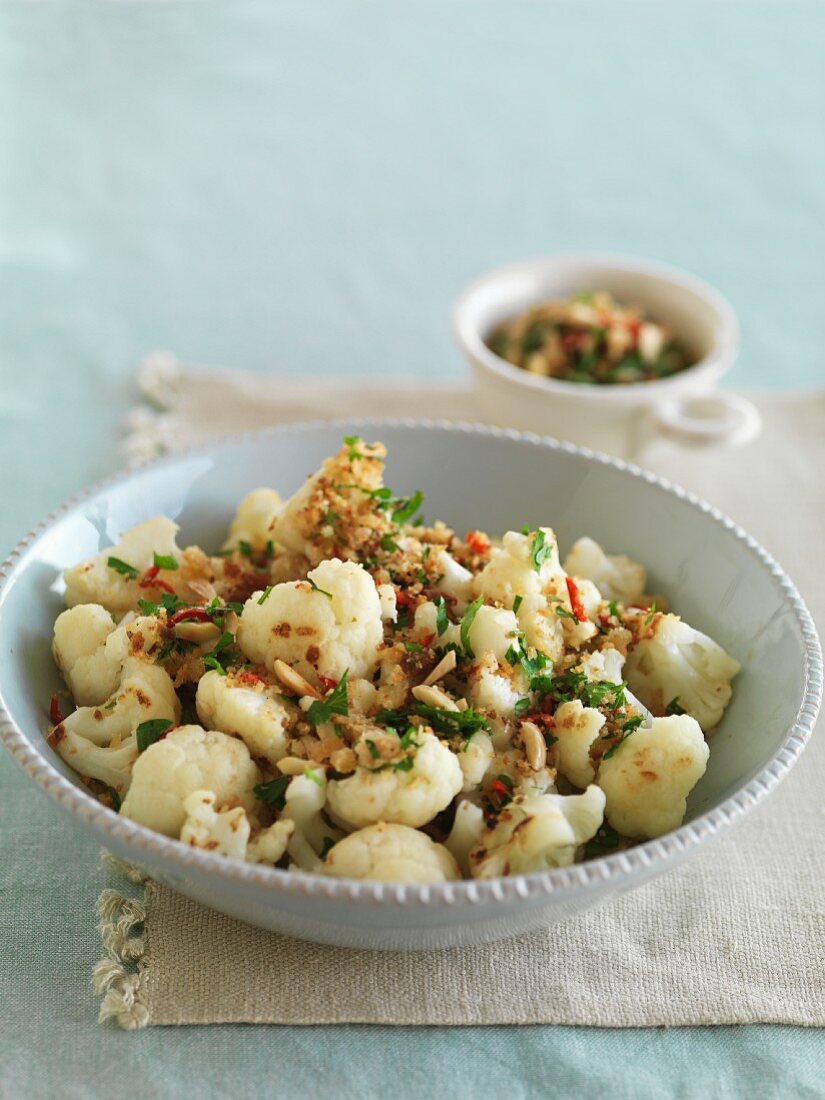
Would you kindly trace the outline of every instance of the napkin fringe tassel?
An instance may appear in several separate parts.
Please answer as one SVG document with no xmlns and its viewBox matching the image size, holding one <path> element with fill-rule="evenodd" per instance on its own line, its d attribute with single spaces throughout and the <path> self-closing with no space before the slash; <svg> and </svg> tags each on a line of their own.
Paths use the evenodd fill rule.
<svg viewBox="0 0 825 1100">
<path fill-rule="evenodd" d="M 124 1030 L 134 1030 L 146 1027 L 150 1019 L 150 1013 L 144 997 L 144 984 L 147 973 L 145 954 L 146 946 L 144 924 L 146 916 L 145 893 L 149 886 L 146 876 L 136 868 L 108 853 L 104 853 L 104 864 L 136 883 L 144 886 L 144 900 L 129 898 L 116 889 L 104 889 L 99 897 L 96 908 L 99 919 L 98 927 L 105 956 L 95 965 L 92 976 L 92 983 L 96 993 L 102 998 L 98 1019 L 100 1024 L 112 1018 Z"/>
</svg>

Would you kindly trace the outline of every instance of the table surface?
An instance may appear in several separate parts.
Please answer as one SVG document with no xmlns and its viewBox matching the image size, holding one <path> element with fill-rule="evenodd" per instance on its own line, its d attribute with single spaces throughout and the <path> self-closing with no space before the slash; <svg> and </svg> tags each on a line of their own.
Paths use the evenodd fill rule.
<svg viewBox="0 0 825 1100">
<path fill-rule="evenodd" d="M 661 258 L 701 274 L 728 295 L 741 316 L 745 346 L 728 383 L 741 386 L 801 386 L 821 382 L 825 319 L 820 300 L 825 279 L 824 12 L 819 2 L 711 2 L 459 0 L 387 5 L 376 0 L 255 3 L 6 3 L 0 15 L 0 152 L 0 455 L 6 468 L 0 538 L 6 548 L 66 495 L 117 466 L 121 421 L 134 397 L 131 372 L 146 351 L 167 346 L 183 359 L 265 371 L 458 378 L 463 370 L 447 334 L 449 304 L 466 280 L 497 262 L 557 250 L 612 250 Z M 392 1082 L 395 1095 L 512 1096 L 821 1096 L 822 1032 L 777 1028 L 615 1031 L 560 1028 L 424 1029 L 214 1027 L 125 1033 L 97 1026 L 89 973 L 99 951 L 92 910 L 103 881 L 95 844 L 75 830 L 4 757 L 0 761 L 0 1095 L 87 1097 L 247 1094 L 377 1096 Z"/>
</svg>

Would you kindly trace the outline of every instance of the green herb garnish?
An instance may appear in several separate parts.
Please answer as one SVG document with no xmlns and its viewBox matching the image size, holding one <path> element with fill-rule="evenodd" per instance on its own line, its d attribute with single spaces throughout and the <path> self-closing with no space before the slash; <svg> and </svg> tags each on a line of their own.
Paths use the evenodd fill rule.
<svg viewBox="0 0 825 1100">
<path fill-rule="evenodd" d="M 324 780 L 316 774 L 314 770 L 310 767 L 306 767 L 303 773 L 304 777 L 313 782 L 320 787 L 323 788 L 324 784 Z"/>
<path fill-rule="evenodd" d="M 317 726 L 329 721 L 333 715 L 348 716 L 347 678 L 349 674 L 346 670 L 336 686 L 321 700 L 314 701 L 307 711 L 305 717 L 312 725 Z"/>
<path fill-rule="evenodd" d="M 540 527 L 536 532 L 532 542 L 531 551 L 531 559 L 533 568 L 536 572 L 540 572 L 545 561 L 552 556 L 554 549 L 553 544 L 547 542 L 545 533 Z"/>
<path fill-rule="evenodd" d="M 585 857 L 592 858 L 616 850 L 620 843 L 620 835 L 605 821 L 585 846 Z"/>
<path fill-rule="evenodd" d="M 392 514 L 392 522 L 398 525 L 402 525 L 410 520 L 419 511 L 424 499 L 424 493 L 420 490 L 418 490 L 409 497 L 398 500 Z"/>
<path fill-rule="evenodd" d="M 687 713 L 685 709 L 680 705 L 678 697 L 674 697 L 667 705 L 665 711 L 666 715 L 673 716 L 683 715 Z"/>
<path fill-rule="evenodd" d="M 254 786 L 253 792 L 257 798 L 278 811 L 283 809 L 286 801 L 285 794 L 292 777 L 284 775 L 265 783 Z"/>
<path fill-rule="evenodd" d="M 443 596 L 434 601 L 437 609 L 436 624 L 437 635 L 442 637 L 449 625 L 449 620 L 447 614 L 445 600 Z"/>
<path fill-rule="evenodd" d="M 310 585 L 311 589 L 331 599 L 333 598 L 331 593 L 327 591 L 320 588 L 311 578 L 307 577 L 307 581 Z"/>
<path fill-rule="evenodd" d="M 483 602 L 483 597 L 479 596 L 470 604 L 461 620 L 460 631 L 460 641 L 468 657 L 473 657 L 474 655 L 469 639 L 469 632 L 476 615 Z"/>
<path fill-rule="evenodd" d="M 485 716 L 472 708 L 462 711 L 451 711 L 417 702 L 413 711 L 419 716 L 427 719 L 433 729 L 449 736 L 459 736 L 466 739 L 471 738 L 478 730 L 489 730 L 489 724 Z"/>
<path fill-rule="evenodd" d="M 523 601 L 523 595 L 517 595 L 514 600 L 512 609 L 514 613 L 517 613 Z"/>
<path fill-rule="evenodd" d="M 221 675 L 226 675 L 226 669 L 218 658 L 220 653 L 234 644 L 235 638 L 233 634 L 225 631 L 210 653 L 203 658 L 203 663 L 206 668 L 213 669 Z"/>
<path fill-rule="evenodd" d="M 344 437 L 343 442 L 348 448 L 348 457 L 350 462 L 362 456 L 357 446 L 362 443 L 362 437 L 356 435 Z"/>
<path fill-rule="evenodd" d="M 114 556 L 109 556 L 107 560 L 107 567 L 129 579 L 136 579 L 138 575 L 138 570 L 133 566 Z"/>
<path fill-rule="evenodd" d="M 156 552 L 153 552 L 153 563 L 155 567 L 165 570 L 178 570 L 178 563 L 176 559 L 173 555 L 161 555 Z"/>
<path fill-rule="evenodd" d="M 258 605 L 263 605 L 269 597 L 273 588 L 272 584 L 266 587 L 257 601 Z"/>
<path fill-rule="evenodd" d="M 145 721 L 137 726 L 135 733 L 138 750 L 140 754 L 161 738 L 174 724 L 173 720 L 159 718 Z"/>
</svg>

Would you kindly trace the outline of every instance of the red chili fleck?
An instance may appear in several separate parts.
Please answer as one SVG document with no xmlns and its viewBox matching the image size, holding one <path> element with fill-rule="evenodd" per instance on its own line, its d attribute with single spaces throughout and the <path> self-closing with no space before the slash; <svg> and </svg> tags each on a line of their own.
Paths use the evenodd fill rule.
<svg viewBox="0 0 825 1100">
<path fill-rule="evenodd" d="M 151 587 L 154 580 L 157 576 L 160 570 L 160 566 L 154 565 L 147 569 L 139 580 L 139 586 L 142 588 L 146 588 Z"/>
<path fill-rule="evenodd" d="M 637 342 L 641 325 L 641 321 L 637 319 L 627 321 L 627 327 L 633 340 Z"/>
<path fill-rule="evenodd" d="M 490 540 L 483 532 L 477 531 L 467 531 L 465 538 L 466 544 L 473 554 L 480 555 L 486 554 L 490 548 Z"/>
<path fill-rule="evenodd" d="M 432 633 L 422 635 L 421 640 L 421 644 L 426 648 L 430 647 L 434 640 L 436 635 Z"/>
<path fill-rule="evenodd" d="M 56 726 L 61 724 L 64 720 L 64 718 L 59 709 L 57 694 L 53 694 L 50 701 L 50 706 L 49 713 L 52 724 Z"/>
<path fill-rule="evenodd" d="M 252 685 L 260 683 L 267 685 L 268 681 L 263 677 L 258 674 L 245 671 L 237 675 L 237 681 L 240 683 Z"/>
<path fill-rule="evenodd" d="M 168 618 L 168 626 L 174 626 L 183 621 L 212 622 L 212 620 L 208 613 L 202 608 L 193 607 L 181 609 L 175 612 Z"/>
<path fill-rule="evenodd" d="M 338 682 L 336 679 L 324 676 L 319 673 L 318 676 L 319 681 L 324 691 L 328 692 L 332 690 L 337 686 Z"/>
<path fill-rule="evenodd" d="M 579 590 L 572 578 L 566 577 L 566 583 L 573 613 L 578 622 L 582 623 L 590 621 L 581 598 Z"/>
<path fill-rule="evenodd" d="M 491 791 L 502 797 L 510 797 L 511 793 L 505 784 L 496 778 L 491 784 Z"/>
<path fill-rule="evenodd" d="M 404 607 L 410 607 L 417 606 L 418 601 L 404 590 L 400 589 L 396 589 L 396 601 L 399 606 Z"/>
</svg>

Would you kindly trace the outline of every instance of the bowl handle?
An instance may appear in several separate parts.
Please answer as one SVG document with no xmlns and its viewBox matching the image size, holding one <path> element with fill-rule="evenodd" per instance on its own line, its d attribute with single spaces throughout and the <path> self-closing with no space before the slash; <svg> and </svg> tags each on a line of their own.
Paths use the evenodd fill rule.
<svg viewBox="0 0 825 1100">
<path fill-rule="evenodd" d="M 734 447 L 742 446 L 752 441 L 760 434 L 762 427 L 762 417 L 756 406 L 740 395 L 719 391 L 714 391 L 710 393 L 668 400 L 657 406 L 653 412 L 653 422 L 658 431 L 669 438 L 690 445 L 720 445 Z"/>
</svg>

